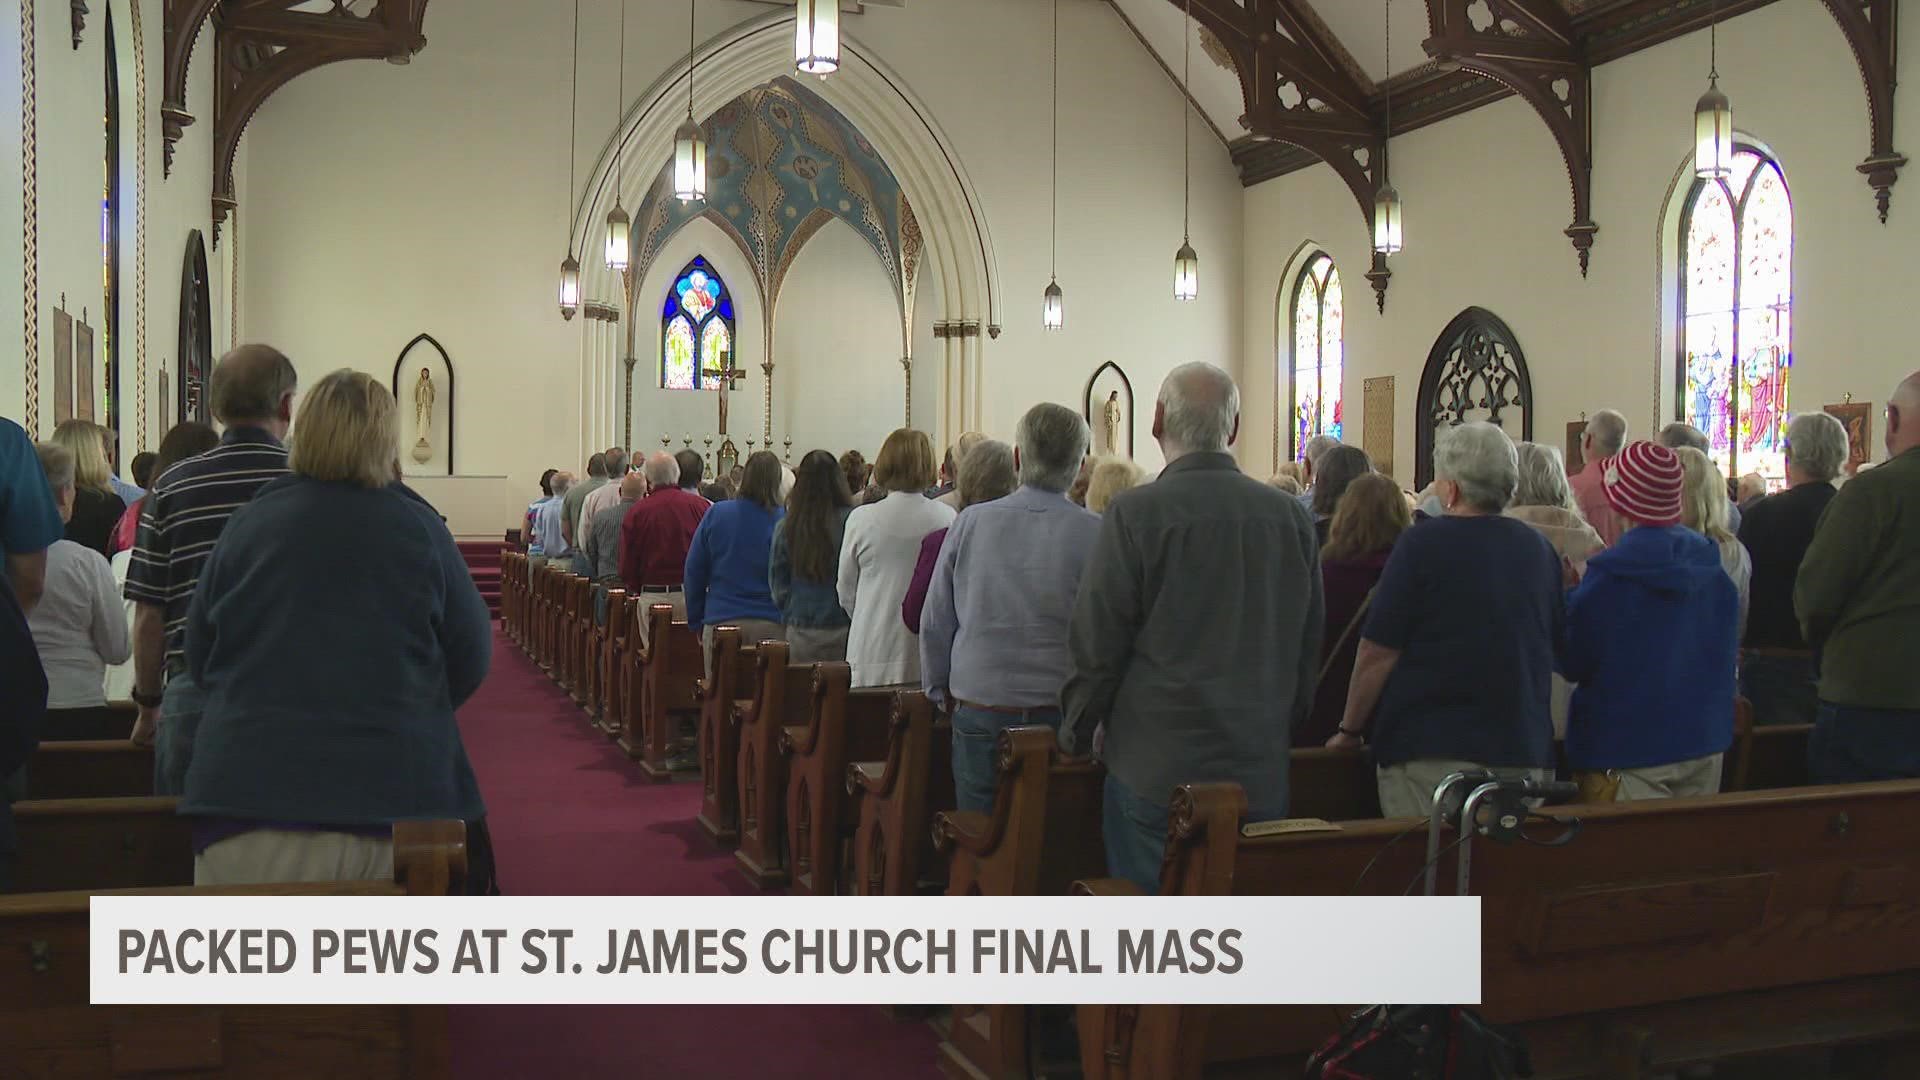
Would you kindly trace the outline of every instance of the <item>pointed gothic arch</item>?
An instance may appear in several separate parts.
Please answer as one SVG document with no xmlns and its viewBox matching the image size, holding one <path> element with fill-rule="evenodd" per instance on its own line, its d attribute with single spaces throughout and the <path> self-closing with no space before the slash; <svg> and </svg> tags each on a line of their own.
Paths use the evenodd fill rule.
<svg viewBox="0 0 1920 1080">
<path fill-rule="evenodd" d="M 1423 372 L 1416 401 L 1415 427 L 1416 449 L 1415 487 L 1421 490 L 1434 479 L 1434 452 L 1438 431 L 1472 420 L 1486 420 L 1502 427 L 1517 441 L 1532 439 L 1533 401 L 1530 376 L 1522 349 L 1507 324 L 1485 308 L 1468 307 L 1446 325 L 1430 351 Z"/>
</svg>

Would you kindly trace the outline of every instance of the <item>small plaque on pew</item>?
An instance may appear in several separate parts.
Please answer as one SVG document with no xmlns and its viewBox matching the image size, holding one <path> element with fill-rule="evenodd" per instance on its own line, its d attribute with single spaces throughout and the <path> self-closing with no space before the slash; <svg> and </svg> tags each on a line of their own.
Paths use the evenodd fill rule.
<svg viewBox="0 0 1920 1080">
<path fill-rule="evenodd" d="M 1341 826 L 1319 818 L 1291 818 L 1247 823 L 1241 828 L 1242 837 L 1253 838 L 1302 833 L 1341 831 Z"/>
<path fill-rule="evenodd" d="M 224 1061 L 221 1032 L 221 1012 L 217 1009 L 135 1009 L 122 1011 L 113 1018 L 111 1029 L 111 1059 L 114 1076 L 219 1069 Z"/>
</svg>

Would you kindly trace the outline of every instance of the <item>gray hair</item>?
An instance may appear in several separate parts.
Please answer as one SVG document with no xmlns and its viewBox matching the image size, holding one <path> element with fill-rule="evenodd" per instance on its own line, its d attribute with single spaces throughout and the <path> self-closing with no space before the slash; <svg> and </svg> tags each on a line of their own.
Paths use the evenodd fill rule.
<svg viewBox="0 0 1920 1080">
<path fill-rule="evenodd" d="M 1020 454 L 1018 482 L 1037 489 L 1057 493 L 1067 492 L 1076 479 L 1082 459 L 1086 456 L 1090 439 L 1089 427 L 1084 419 L 1070 408 L 1054 403 L 1041 403 L 1029 409 L 1017 424 L 1015 438 Z M 962 459 L 963 466 L 986 440 L 982 440 L 967 450 Z"/>
<path fill-rule="evenodd" d="M 37 444 L 38 458 L 50 489 L 57 494 L 76 485 L 76 457 L 71 451 L 55 443 L 45 442 Z"/>
<path fill-rule="evenodd" d="M 1610 409 L 1603 409 L 1594 413 L 1587 423 L 1585 434 L 1591 438 L 1594 452 L 1601 457 L 1614 456 L 1624 448 L 1628 429 L 1627 419 L 1620 412 Z"/>
<path fill-rule="evenodd" d="M 1327 452 L 1341 445 L 1340 440 L 1324 433 L 1311 436 L 1306 442 L 1302 451 L 1302 458 L 1315 468 Z"/>
<path fill-rule="evenodd" d="M 659 451 L 648 456 L 643 467 L 644 476 L 650 485 L 657 488 L 675 487 L 678 483 L 680 474 L 678 461 L 674 456 L 664 451 Z"/>
<path fill-rule="evenodd" d="M 1435 452 L 1435 475 L 1451 480 L 1460 490 L 1461 498 L 1479 510 L 1492 514 L 1501 513 L 1511 502 L 1518 484 L 1518 457 L 1513 442 L 1500 427 L 1484 421 L 1462 423 L 1440 434 Z"/>
<path fill-rule="evenodd" d="M 629 470 L 629 458 L 627 453 L 623 448 L 605 452 L 605 474 L 610 479 L 618 479 L 624 477 Z"/>
<path fill-rule="evenodd" d="M 1821 410 L 1794 416 L 1787 425 L 1788 461 L 1816 481 L 1830 481 L 1837 477 L 1848 458 L 1850 449 L 1848 436 L 1844 427 L 1838 419 Z"/>
<path fill-rule="evenodd" d="M 959 464 L 956 488 L 963 508 L 1005 497 L 1014 491 L 1019 482 L 1015 474 L 1012 449 L 1004 442 L 983 438 L 972 447 Z"/>
<path fill-rule="evenodd" d="M 1534 442 L 1521 442 L 1515 445 L 1518 474 L 1518 482 L 1511 506 L 1547 506 L 1577 512 L 1578 506 L 1567 476 L 1563 456 L 1558 448 Z"/>
<path fill-rule="evenodd" d="M 1196 361 L 1177 366 L 1164 380 L 1158 396 L 1158 404 L 1162 411 L 1162 439 L 1172 451 L 1170 458 L 1186 453 L 1207 452 L 1225 452 L 1234 434 L 1240 411 L 1240 393 L 1231 376 L 1224 370 L 1210 363 Z"/>
<path fill-rule="evenodd" d="M 250 344 L 230 350 L 216 365 L 210 379 L 209 400 L 215 418 L 229 426 L 249 421 L 266 421 L 278 418 L 281 405 L 297 388 L 297 373 L 291 361 L 278 350 L 266 345 Z"/>
<path fill-rule="evenodd" d="M 1689 447 L 1710 455 L 1710 443 L 1706 434 L 1690 424 L 1677 421 L 1663 426 L 1656 437 L 1656 441 L 1669 449 L 1677 450 L 1684 447 Z"/>
<path fill-rule="evenodd" d="M 562 471 L 555 474 L 550 480 L 551 491 L 554 496 L 562 496 L 571 489 L 575 481 L 574 475 L 569 472 Z"/>
</svg>

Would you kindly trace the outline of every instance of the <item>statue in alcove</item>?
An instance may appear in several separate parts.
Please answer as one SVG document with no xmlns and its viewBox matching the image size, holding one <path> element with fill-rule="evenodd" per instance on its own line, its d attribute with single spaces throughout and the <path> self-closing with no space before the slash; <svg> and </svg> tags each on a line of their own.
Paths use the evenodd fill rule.
<svg viewBox="0 0 1920 1080">
<path fill-rule="evenodd" d="M 1103 406 L 1103 422 L 1105 437 L 1105 453 L 1116 455 L 1120 453 L 1120 440 L 1123 408 L 1118 400 L 1118 390 L 1113 390 Z"/>
<path fill-rule="evenodd" d="M 417 438 L 412 451 L 412 458 L 422 465 L 431 459 L 430 429 L 436 394 L 428 367 L 422 367 L 413 392 Z"/>
</svg>

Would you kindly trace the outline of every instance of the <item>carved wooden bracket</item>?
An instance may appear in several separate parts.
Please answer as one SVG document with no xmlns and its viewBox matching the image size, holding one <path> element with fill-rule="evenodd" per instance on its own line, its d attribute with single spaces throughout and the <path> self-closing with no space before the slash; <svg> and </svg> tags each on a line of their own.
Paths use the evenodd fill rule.
<svg viewBox="0 0 1920 1080">
<path fill-rule="evenodd" d="M 86 18 L 90 10 L 84 0 L 70 0 L 70 8 L 72 35 L 72 47 L 76 50 L 81 46 Z"/>
<path fill-rule="evenodd" d="M 1564 230 L 1576 251 L 1583 278 L 1588 272 L 1591 247 L 1599 227 L 1591 219 L 1591 132 L 1590 71 L 1567 11 L 1555 0 L 1427 0 L 1431 37 L 1423 46 L 1437 60 L 1496 81 L 1526 100 L 1543 120 L 1561 150 L 1569 176 L 1573 205 L 1573 222 Z"/>
<path fill-rule="evenodd" d="M 344 0 L 335 0 L 332 11 L 319 13 L 288 9 L 288 0 L 226 0 L 217 17 L 213 189 L 212 206 L 216 247 L 221 223 L 235 206 L 232 166 L 239 140 L 252 116 L 276 90 L 303 74 L 334 62 L 361 59 L 382 59 L 405 65 L 427 42 L 421 30 L 427 0 L 380 0 L 366 15 L 355 14 Z"/>
<path fill-rule="evenodd" d="M 195 117 L 186 109 L 187 70 L 193 47 L 202 27 L 219 0 L 165 0 L 163 16 L 163 90 L 161 111 L 163 140 L 163 177 L 170 177 L 175 145 Z"/>
<path fill-rule="evenodd" d="M 1864 175 L 1875 194 L 1880 221 L 1884 224 L 1888 218 L 1891 190 L 1908 158 L 1892 147 L 1894 111 L 1896 40 L 1896 14 L 1899 0 L 1822 0 L 1842 29 L 1859 67 L 1867 95 L 1871 135 L 1870 155 L 1856 169 Z"/>
<path fill-rule="evenodd" d="M 1243 121 L 1256 138 L 1285 142 L 1309 152 L 1330 165 L 1355 195 L 1371 238 L 1374 201 L 1384 157 L 1384 141 L 1372 115 L 1366 91 L 1343 64 L 1331 36 L 1303 0 L 1192 0 L 1193 18 L 1210 30 L 1231 55 L 1241 82 L 1246 111 Z M 1391 275 L 1383 256 L 1376 255 L 1366 276 L 1375 289 L 1377 306 L 1382 312 Z M 1171 0 L 1184 9 L 1187 0 Z"/>
</svg>

